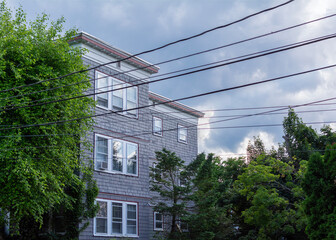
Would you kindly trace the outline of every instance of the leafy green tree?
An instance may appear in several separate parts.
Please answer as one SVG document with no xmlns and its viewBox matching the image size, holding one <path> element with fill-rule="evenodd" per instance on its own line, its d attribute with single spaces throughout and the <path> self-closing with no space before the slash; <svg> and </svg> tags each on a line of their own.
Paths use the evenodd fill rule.
<svg viewBox="0 0 336 240">
<path fill-rule="evenodd" d="M 190 178 L 187 174 L 186 167 L 183 160 L 176 156 L 176 154 L 164 148 L 162 151 L 156 152 L 156 159 L 157 161 L 155 167 L 151 167 L 150 178 L 151 176 L 151 182 L 150 190 L 159 194 L 154 200 L 156 203 L 154 210 L 170 218 L 170 230 L 167 237 L 169 239 L 181 239 L 184 235 L 180 228 L 179 221 L 184 221 L 188 213 L 187 209 L 190 198 L 191 187 L 190 184 Z"/>
<path fill-rule="evenodd" d="M 293 161 L 297 171 L 299 168 L 301 160 L 308 160 L 310 155 L 314 150 L 318 150 L 320 146 L 319 145 L 319 137 L 316 131 L 302 122 L 302 119 L 297 116 L 293 109 L 289 109 L 288 116 L 284 118 L 283 125 L 284 135 L 283 137 L 285 141 L 286 152 L 287 152 L 290 160 Z"/>
<path fill-rule="evenodd" d="M 307 238 L 303 231 L 304 231 L 306 220 L 303 210 L 302 202 L 305 195 L 300 185 L 303 178 L 303 173 L 306 161 L 301 161 L 297 169 L 292 159 L 286 154 L 286 150 L 283 145 L 279 145 L 278 151 L 273 148 L 269 151 L 266 150 L 260 138 L 254 138 L 254 142 L 251 142 L 248 147 L 249 164 L 238 177 L 234 184 L 236 189 L 245 199 L 239 199 L 236 212 L 240 213 L 243 220 L 238 222 L 240 239 L 277 239 L 283 237 L 290 239 L 305 239 Z"/>
<path fill-rule="evenodd" d="M 308 224 L 306 230 L 310 239 L 314 240 L 321 239 L 335 239 L 336 235 L 336 145 L 328 145 L 324 157 L 317 153 L 312 155 L 309 160 L 308 165 L 303 184 L 303 188 L 307 195 L 305 202 L 305 210 L 308 216 Z"/>
<path fill-rule="evenodd" d="M 231 204 L 223 201 L 229 195 L 228 191 L 232 182 L 231 178 L 226 178 L 224 175 L 224 167 L 221 163 L 220 158 L 216 157 L 212 154 L 210 154 L 206 157 L 204 153 L 198 155 L 194 162 L 189 165 L 189 168 L 193 168 L 196 163 L 198 166 L 193 179 L 193 185 L 194 189 L 192 197 L 194 205 L 192 213 L 188 219 L 190 235 L 191 239 L 204 240 L 221 239 L 233 237 L 235 229 L 230 216 L 231 214 Z"/>
<path fill-rule="evenodd" d="M 67 31 L 63 30 L 64 19 L 49 21 L 48 16 L 43 14 L 31 22 L 27 21 L 25 13 L 20 7 L 13 16 L 3 0 L 0 5 L 0 126 L 0 219 L 3 223 L 10 220 L 11 232 L 18 235 L 14 239 L 33 239 L 37 236 L 23 237 L 25 222 L 32 229 L 41 227 L 45 217 L 59 211 L 73 211 L 76 219 L 70 217 L 73 224 L 67 224 L 72 227 L 77 226 L 79 222 L 93 216 L 95 211 L 94 199 L 97 192 L 97 187 L 93 180 L 90 166 L 85 163 L 83 151 L 90 148 L 85 140 L 86 132 L 91 129 L 92 121 L 89 117 L 92 113 L 94 101 L 88 98 L 75 99 L 70 101 L 54 102 L 50 104 L 43 104 L 48 101 L 60 99 L 65 95 L 68 97 L 81 95 L 85 91 L 90 88 L 90 84 L 82 81 L 89 79 L 85 73 L 76 74 L 60 79 L 49 81 L 38 82 L 45 79 L 54 78 L 71 72 L 85 69 L 81 59 L 84 52 L 79 49 L 70 47 L 68 41 L 76 35 L 76 30 L 72 29 Z M 71 238 L 79 232 L 74 229 L 67 237 Z M 47 124 L 54 121 L 67 121 L 63 124 Z M 31 104 L 40 104 L 34 107 L 24 107 Z M 69 121 L 77 118 L 81 119 L 76 121 Z"/>
</svg>

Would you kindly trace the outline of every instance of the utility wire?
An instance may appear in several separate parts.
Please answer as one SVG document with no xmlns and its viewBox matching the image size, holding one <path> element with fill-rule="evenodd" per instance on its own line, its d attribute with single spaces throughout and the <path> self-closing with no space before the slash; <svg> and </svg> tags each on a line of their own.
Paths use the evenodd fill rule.
<svg viewBox="0 0 336 240">
<path fill-rule="evenodd" d="M 199 128 L 196 130 L 206 130 L 217 129 L 215 130 L 222 129 L 231 129 L 244 128 L 263 127 L 276 127 L 283 126 L 282 122 L 278 124 L 266 124 L 252 125 L 248 125 L 228 126 L 213 127 L 205 128 Z M 56 147 L 49 145 L 45 145 L 47 146 L 31 146 L 22 148 L 10 149 L 0 149 L 3 151 L 0 151 L 0 152 L 5 151 L 21 150 L 35 148 L 56 148 Z M 305 122 L 301 124 L 325 124 L 336 123 L 336 121 L 319 121 L 317 122 Z M 173 128 L 175 129 L 166 129 L 162 131 L 168 131 L 177 130 L 177 128 Z M 118 140 L 122 140 L 124 138 L 117 137 L 114 139 Z M 102 141 L 106 141 L 106 139 L 102 140 L 93 140 L 96 142 Z M 291 124 L 290 126 L 298 125 L 302 123 L 297 123 L 299 124 Z M 148 133 L 143 133 L 142 135 L 146 134 L 150 134 Z M 130 137 L 134 137 L 136 135 L 134 135 Z"/>
<path fill-rule="evenodd" d="M 186 97 L 178 98 L 179 99 L 165 101 L 153 104 L 146 105 L 128 109 L 126 110 L 114 111 L 110 111 L 103 113 L 72 119 L 55 121 L 51 122 L 36 124 L 20 125 L 14 126 L 7 128 L 0 128 L 0 131 L 22 128 L 42 126 L 46 126 L 50 125 L 59 124 L 81 120 L 95 117 L 106 116 L 106 115 L 119 113 L 136 110 L 142 109 L 158 105 L 166 104 L 178 101 L 181 101 L 189 99 L 196 98 L 204 96 L 218 93 L 247 87 L 255 85 L 263 84 L 269 82 L 275 81 L 287 78 L 301 75 L 325 69 L 332 68 L 336 66 L 336 64 L 332 64 L 334 65 L 330 65 L 323 67 L 317 68 L 292 74 L 290 74 L 265 80 L 249 83 L 228 88 L 218 89 L 220 90 L 211 91 L 190 96 Z M 316 104 L 322 101 L 317 101 Z"/>
<path fill-rule="evenodd" d="M 266 124 L 252 125 L 248 125 L 230 126 L 225 126 L 215 127 L 203 128 L 199 128 L 199 130 L 203 130 L 216 129 L 216 130 L 221 129 L 230 129 L 243 128 L 266 127 L 277 127 L 282 126 L 284 125 L 280 123 L 278 124 Z M 336 119 L 335 121 L 325 121 L 311 122 L 307 122 L 301 124 L 327 124 L 336 123 Z"/>
<path fill-rule="evenodd" d="M 332 97 L 334 98 L 329 98 L 325 99 L 297 105 L 289 106 L 282 108 L 256 113 L 251 114 L 247 114 L 239 117 L 234 117 L 222 120 L 219 120 L 206 123 L 198 124 L 192 124 L 187 126 L 183 126 L 183 128 L 187 129 L 191 128 L 204 129 L 218 129 L 213 127 L 209 128 L 199 128 L 199 126 L 207 125 L 229 121 L 235 120 L 243 118 L 261 115 L 280 111 L 291 108 L 295 108 L 310 105 L 327 101 L 335 100 L 336 98 L 336 97 Z M 148 132 L 143 132 L 136 134 L 121 133 L 127 137 L 136 137 L 149 134 L 149 133 L 153 133 L 152 132 L 146 131 Z M 180 128 L 176 127 L 175 128 L 165 129 L 162 130 L 162 132 L 176 131 Z M 135 131 L 131 132 L 134 133 L 134 132 Z M 324 122 L 327 123 L 329 122 Z M 231 127 L 226 127 L 229 128 Z"/>
<path fill-rule="evenodd" d="M 107 93 L 120 90 L 152 83 L 163 81 L 174 78 L 188 75 L 217 68 L 249 60 L 285 51 L 311 44 L 330 39 L 336 37 L 336 34 L 330 34 L 324 36 L 287 45 L 275 48 L 254 53 L 238 57 L 237 56 L 238 60 L 235 60 L 230 62 L 226 62 L 228 60 L 219 61 L 221 62 L 225 61 L 226 63 L 222 63 L 214 66 L 207 67 L 200 69 L 180 74 L 168 77 L 158 79 L 147 82 L 140 82 L 140 83 L 119 88 L 105 91 L 102 91 L 98 93 L 92 93 L 76 96 L 73 97 L 46 102 L 29 105 L 21 106 L 10 108 L 0 109 L 4 111 L 14 110 L 22 108 L 40 106 L 47 104 L 54 103 L 71 100 L 86 97 Z M 246 56 L 251 56 L 241 59 L 239 59 Z M 206 66 L 210 64 L 201 65 L 201 66 Z M 260 52 L 262 54 L 255 55 Z M 237 58 L 232 58 L 235 59 Z M 197 68 L 200 66 L 196 67 Z"/>
<path fill-rule="evenodd" d="M 144 67 L 137 68 L 133 69 L 112 74 L 111 77 L 114 77 L 119 75 L 124 74 L 143 69 L 149 67 L 168 63 L 179 60 L 206 53 L 216 50 L 239 44 L 242 43 L 260 38 L 278 33 L 292 29 L 309 24 L 326 19 L 336 16 L 336 14 L 332 14 L 324 17 L 319 18 L 292 26 L 260 35 L 246 39 L 213 48 L 182 56 L 172 59 L 160 62 Z M 4 100 L 8 100 L 12 98 L 16 98 L 44 92 L 49 91 L 80 84 L 82 83 L 93 82 L 93 81 L 105 78 L 106 77 L 101 77 L 94 79 L 86 80 L 70 84 L 52 88 L 33 92 L 28 93 L 19 95 L 12 96 L 4 98 L 0 98 L 0 101 Z M 168 75 L 174 73 L 179 72 L 178 70 L 174 72 L 166 73 L 153 76 L 156 77 Z M 114 84 L 111 87 L 119 86 L 123 84 Z M 141 80 L 146 80 L 152 78 L 148 77 L 146 78 L 142 78 Z M 136 80 L 128 82 L 129 83 L 136 82 L 140 80 Z M 70 94 L 62 96 L 70 96 Z M 106 88 L 105 86 L 100 89 Z M 52 97 L 51 99 L 56 97 Z M 38 101 L 40 100 L 35 100 Z"/>
<path fill-rule="evenodd" d="M 127 60 L 138 56 L 156 51 L 178 43 L 190 40 L 194 38 L 196 38 L 206 34 L 235 24 L 246 20 L 250 18 L 286 5 L 294 1 L 295 0 L 290 0 L 286 2 L 275 6 L 270 8 L 265 9 L 260 11 L 244 17 L 235 21 L 209 29 L 198 34 L 192 35 L 192 36 L 177 40 L 166 44 L 162 46 L 158 47 L 138 53 L 127 57 L 116 61 L 112 61 L 93 67 L 69 73 L 65 75 L 54 78 L 51 78 L 36 82 L 31 84 L 25 85 L 20 86 L 5 90 L 1 90 L 0 93 L 10 91 L 21 88 L 26 87 L 32 86 L 38 84 L 49 81 L 57 80 L 79 73 L 81 73 L 96 69 L 97 68 L 111 64 Z"/>
<path fill-rule="evenodd" d="M 0 138 L 25 137 L 41 137 L 62 136 L 75 136 L 79 134 L 38 134 L 36 135 L 18 135 L 0 136 Z M 169 116 L 168 118 L 162 118 L 162 121 L 167 122 L 173 122 L 195 119 L 195 117 L 189 117 L 181 118 L 173 117 Z M 202 117 L 202 119 L 213 119 L 222 118 L 241 117 L 245 117 L 248 115 L 239 114 L 241 115 L 225 115 L 206 117 Z M 336 111 L 335 107 L 334 109 L 325 109 L 311 110 L 299 111 L 295 111 L 295 113 L 308 113 L 325 112 Z M 258 115 L 256 116 L 273 115 L 284 115 L 289 113 L 287 112 L 273 112 L 271 113 L 263 113 L 262 115 Z M 142 120 L 138 119 L 137 122 L 153 122 L 152 118 L 148 119 L 144 119 Z M 146 115 L 151 115 L 155 117 L 159 116 L 155 113 L 149 113 Z M 123 121 L 118 120 L 118 123 L 126 123 L 130 121 L 128 120 Z M 0 125 L 0 127 L 8 127 L 13 125 Z M 98 123 L 111 123 L 108 121 L 101 121 Z M 312 105 L 308 105 L 306 106 L 310 106 Z M 166 113 L 161 113 L 164 114 Z"/>
</svg>

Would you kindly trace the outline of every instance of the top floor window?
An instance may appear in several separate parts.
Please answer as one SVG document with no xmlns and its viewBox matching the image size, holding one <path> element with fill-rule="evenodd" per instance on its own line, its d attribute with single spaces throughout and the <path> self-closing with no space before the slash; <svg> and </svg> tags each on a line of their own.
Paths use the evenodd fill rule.
<svg viewBox="0 0 336 240">
<path fill-rule="evenodd" d="M 186 127 L 179 124 L 178 125 L 178 141 L 180 142 L 187 143 L 187 129 Z"/>
<path fill-rule="evenodd" d="M 116 111 L 126 115 L 137 116 L 137 109 L 138 103 L 138 87 L 134 86 L 130 88 L 131 85 L 107 75 L 97 71 L 96 74 L 95 94 L 95 99 L 97 102 L 97 106 L 101 107 L 105 109 Z M 126 88 L 117 90 L 124 87 L 130 87 Z M 128 111 L 126 110 L 131 109 Z"/>
<path fill-rule="evenodd" d="M 138 175 L 138 145 L 134 143 L 129 142 L 100 135 L 96 135 L 95 140 L 95 169 L 97 170 L 130 175 Z"/>
<path fill-rule="evenodd" d="M 162 136 L 162 130 L 163 126 L 162 123 L 162 119 L 157 117 L 153 117 L 153 134 L 158 136 Z"/>
</svg>

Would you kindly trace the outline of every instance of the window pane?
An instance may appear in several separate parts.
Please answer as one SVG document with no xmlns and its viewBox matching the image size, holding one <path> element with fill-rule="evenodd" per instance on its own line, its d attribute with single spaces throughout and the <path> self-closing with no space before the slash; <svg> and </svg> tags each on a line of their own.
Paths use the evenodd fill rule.
<svg viewBox="0 0 336 240">
<path fill-rule="evenodd" d="M 123 155 L 123 146 L 122 142 L 118 141 L 113 141 L 113 156 L 117 157 L 121 157 L 122 159 Z"/>
<path fill-rule="evenodd" d="M 127 221 L 127 233 L 130 234 L 136 234 L 136 221 Z"/>
<path fill-rule="evenodd" d="M 113 96 L 113 110 L 119 111 L 123 110 L 123 99 L 115 96 Z"/>
<path fill-rule="evenodd" d="M 97 202 L 99 206 L 99 210 L 96 216 L 99 217 L 107 217 L 107 202 L 97 201 L 99 202 Z"/>
<path fill-rule="evenodd" d="M 108 93 L 99 94 L 99 92 L 106 91 L 108 90 L 108 77 L 105 75 L 101 74 L 97 74 L 97 87 L 96 85 L 97 101 L 99 106 L 108 107 Z"/>
<path fill-rule="evenodd" d="M 120 203 L 112 203 L 112 232 L 115 233 L 122 233 L 122 204 Z"/>
<path fill-rule="evenodd" d="M 127 204 L 127 233 L 130 234 L 136 234 L 136 228 L 137 224 L 136 219 L 136 205 Z"/>
<path fill-rule="evenodd" d="M 97 142 L 96 144 L 97 148 L 97 152 L 104 154 L 108 154 L 108 139 L 103 138 L 99 137 L 97 137 Z"/>
<path fill-rule="evenodd" d="M 185 127 L 181 126 L 179 126 L 178 129 L 178 136 L 180 141 L 186 142 L 187 140 L 187 129 Z"/>
<path fill-rule="evenodd" d="M 108 108 L 108 104 L 107 93 L 98 95 L 97 96 L 97 103 L 98 105 L 103 107 Z M 106 94 L 106 96 L 101 96 L 104 95 L 105 95 Z"/>
<path fill-rule="evenodd" d="M 162 135 L 162 119 L 154 117 L 153 120 L 153 133 L 155 133 L 159 135 Z"/>
<path fill-rule="evenodd" d="M 134 174 L 138 173 L 137 172 L 137 163 L 129 159 L 128 158 L 127 165 L 127 173 Z"/>
<path fill-rule="evenodd" d="M 137 145 L 129 144 L 127 144 L 127 157 L 128 159 L 137 160 Z"/>
<path fill-rule="evenodd" d="M 136 174 L 137 172 L 137 145 L 131 144 L 127 144 L 127 173 Z"/>
<path fill-rule="evenodd" d="M 122 172 L 123 168 L 123 146 L 122 142 L 118 141 L 113 141 L 113 170 Z"/>
<path fill-rule="evenodd" d="M 123 110 L 123 90 L 121 89 L 122 90 L 117 90 L 112 92 L 113 98 L 113 109 L 116 110 Z M 116 80 L 114 80 L 113 83 L 113 89 L 116 89 L 124 87 L 124 86 L 123 82 Z"/>
<path fill-rule="evenodd" d="M 98 212 L 96 216 L 96 232 L 99 233 L 107 233 L 107 202 L 99 201 L 97 201 L 99 208 Z"/>
<path fill-rule="evenodd" d="M 107 233 L 107 219 L 96 218 L 96 232 L 99 233 Z"/>
<path fill-rule="evenodd" d="M 106 169 L 108 164 L 108 140 L 104 138 L 98 137 L 97 136 L 96 147 L 96 168 L 99 169 Z"/>
<path fill-rule="evenodd" d="M 130 87 L 132 88 L 127 88 L 127 109 L 132 109 L 137 107 L 137 88 L 135 87 Z M 135 115 L 137 114 L 137 110 L 136 109 L 134 110 L 128 111 L 127 114 Z"/>
<path fill-rule="evenodd" d="M 155 228 L 158 229 L 162 229 L 163 227 L 163 226 L 162 222 L 157 221 L 155 224 Z"/>
<path fill-rule="evenodd" d="M 121 158 L 117 158 L 113 157 L 113 170 L 122 172 L 123 168 L 122 160 Z"/>
<path fill-rule="evenodd" d="M 131 88 L 127 88 L 127 100 L 129 101 L 136 102 L 137 98 L 137 88 L 135 87 L 129 87 Z"/>
<path fill-rule="evenodd" d="M 136 219 L 136 206 L 134 205 L 127 205 L 127 218 L 130 219 Z"/>
<path fill-rule="evenodd" d="M 131 101 L 127 101 L 127 109 L 132 109 L 134 110 L 130 110 L 126 112 L 128 113 L 126 114 L 135 115 L 137 114 L 137 110 L 133 108 L 135 108 L 137 107 L 136 103 Z"/>
<path fill-rule="evenodd" d="M 162 221 L 162 214 L 158 213 L 155 214 L 156 220 L 157 221 Z"/>
<path fill-rule="evenodd" d="M 112 223 L 112 232 L 115 233 L 120 233 L 121 235 L 122 231 L 122 223 Z"/>
</svg>

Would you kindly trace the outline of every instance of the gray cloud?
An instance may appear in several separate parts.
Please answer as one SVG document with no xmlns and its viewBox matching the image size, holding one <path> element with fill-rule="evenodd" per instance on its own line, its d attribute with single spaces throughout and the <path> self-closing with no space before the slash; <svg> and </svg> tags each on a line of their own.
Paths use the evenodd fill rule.
<svg viewBox="0 0 336 240">
<path fill-rule="evenodd" d="M 192 35 L 213 27 L 230 22 L 265 8 L 284 2 L 279 0 L 226 1 L 214 0 L 205 1 L 201 0 L 160 0 L 127 1 L 111 0 L 90 1 L 40 0 L 10 0 L 9 5 L 16 8 L 21 3 L 29 18 L 34 18 L 36 13 L 45 12 L 51 14 L 51 18 L 56 18 L 62 15 L 67 19 L 67 27 L 76 26 L 80 29 L 98 37 L 109 43 L 128 52 L 135 53 L 162 45 L 168 42 Z M 324 42 L 242 63 L 232 65 L 214 70 L 167 81 L 151 85 L 151 90 L 173 99 L 199 93 L 279 76 L 336 63 L 336 54 L 335 39 Z M 154 63 L 229 43 L 276 30 L 333 13 L 336 6 L 336 2 L 331 0 L 297 0 L 290 4 L 271 12 L 266 13 L 235 25 L 145 56 L 144 59 Z M 187 101 L 185 103 L 201 109 L 213 109 L 298 104 L 334 96 L 336 70 L 333 69 L 252 87 Z M 307 26 L 196 57 L 160 66 L 162 73 L 241 55 L 333 33 L 336 19 L 329 19 Z M 282 140 L 282 128 L 269 128 L 210 130 L 208 139 L 202 143 L 202 150 L 221 149 L 225 151 L 237 152 L 243 142 L 254 134 L 262 133 L 267 141 L 276 143 Z M 252 117 L 220 124 L 218 126 L 264 124 L 281 123 L 284 116 L 274 115 L 275 116 Z M 336 115 L 331 112 L 319 113 L 302 114 L 304 121 L 323 121 L 332 120 Z M 247 113 L 231 111 L 224 114 Z M 215 117 L 225 113 L 214 112 Z"/>
</svg>

